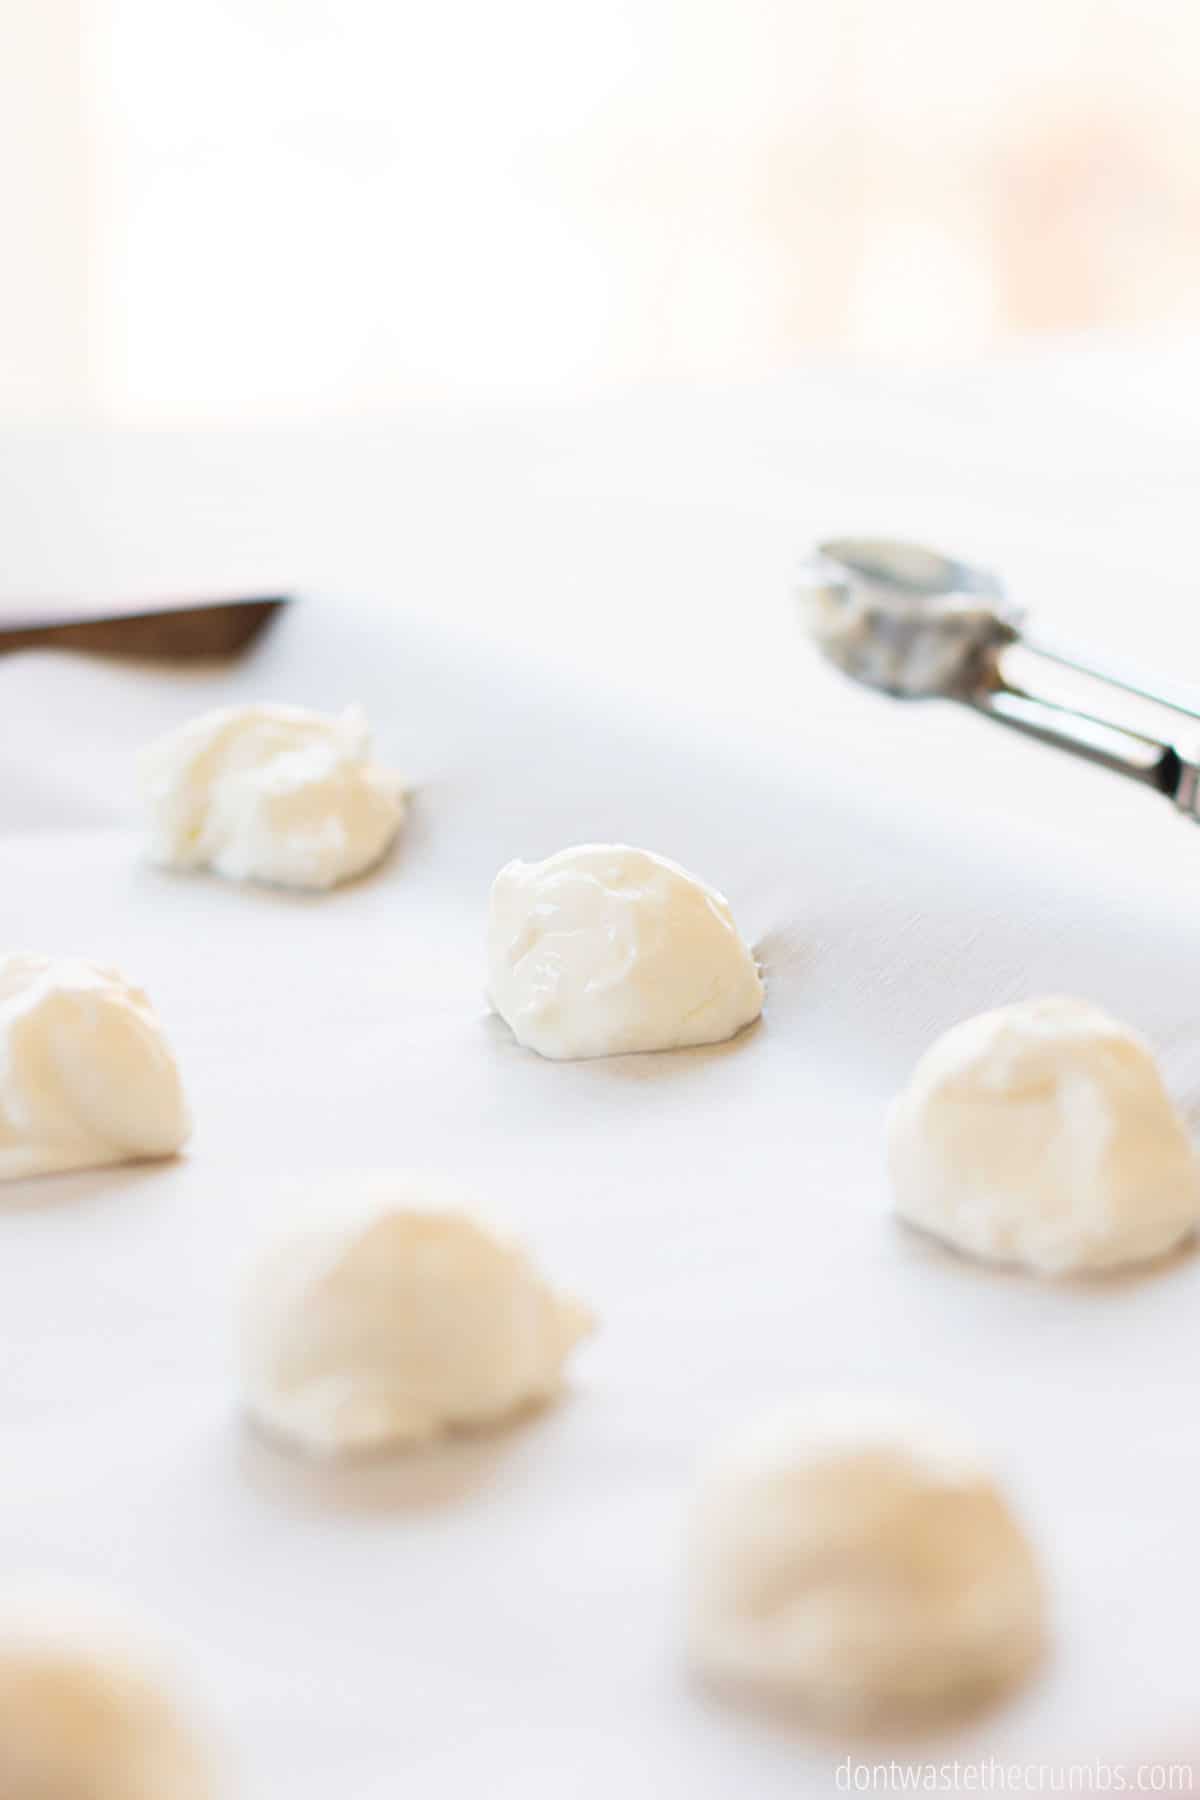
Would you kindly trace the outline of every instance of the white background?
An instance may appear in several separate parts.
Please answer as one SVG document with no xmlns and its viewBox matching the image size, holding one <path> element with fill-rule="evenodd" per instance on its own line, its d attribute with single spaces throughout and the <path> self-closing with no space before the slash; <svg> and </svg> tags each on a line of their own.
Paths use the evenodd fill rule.
<svg viewBox="0 0 1200 1800">
<path fill-rule="evenodd" d="M 0 415 L 53 416 L 80 409 L 145 423 L 293 418 L 598 392 L 637 383 L 758 377 L 814 355 L 942 363 L 1026 335 L 1197 322 L 1200 141 L 1193 102 L 1200 19 L 1191 0 L 905 0 L 506 0 L 0 0 Z"/>
</svg>

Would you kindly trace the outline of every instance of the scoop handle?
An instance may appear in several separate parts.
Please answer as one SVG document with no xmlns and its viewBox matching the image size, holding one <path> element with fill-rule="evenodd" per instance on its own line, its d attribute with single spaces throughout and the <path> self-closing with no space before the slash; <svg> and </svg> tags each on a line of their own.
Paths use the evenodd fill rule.
<svg viewBox="0 0 1200 1800">
<path fill-rule="evenodd" d="M 1161 684 L 1120 673 L 1056 644 L 1038 644 L 1022 637 L 987 656 L 963 699 L 975 709 L 1042 742 L 1061 748 L 1169 796 L 1187 816 L 1200 820 L 1200 713 L 1165 696 Z"/>
</svg>

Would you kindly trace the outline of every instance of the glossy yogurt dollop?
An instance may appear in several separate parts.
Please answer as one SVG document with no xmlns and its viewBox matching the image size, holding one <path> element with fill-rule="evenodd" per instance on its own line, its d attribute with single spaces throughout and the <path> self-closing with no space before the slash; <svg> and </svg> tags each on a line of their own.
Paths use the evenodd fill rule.
<svg viewBox="0 0 1200 1800">
<path fill-rule="evenodd" d="M 177 1066 L 149 998 L 115 971 L 79 958 L 16 953 L 0 956 L 0 1180 L 173 1154 L 190 1134 L 190 1119 Z"/>
<path fill-rule="evenodd" d="M 500 870 L 492 888 L 488 934 L 489 997 L 520 1043 L 551 1059 L 576 1059 L 695 1046 L 727 1040 L 760 1015 L 765 994 L 755 958 L 739 934 L 727 900 L 713 888 L 668 858 L 624 845 L 585 845 L 566 849 L 536 864 L 513 861 Z"/>
</svg>

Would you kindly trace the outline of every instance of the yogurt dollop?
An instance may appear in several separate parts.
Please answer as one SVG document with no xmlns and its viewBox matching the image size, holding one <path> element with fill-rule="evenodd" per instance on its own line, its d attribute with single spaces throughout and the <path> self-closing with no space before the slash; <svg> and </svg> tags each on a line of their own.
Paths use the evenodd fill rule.
<svg viewBox="0 0 1200 1800">
<path fill-rule="evenodd" d="M 395 1177 L 348 1192 L 344 1182 L 333 1211 L 279 1237 L 255 1265 L 240 1313 L 240 1364 L 248 1414 L 269 1432 L 313 1456 L 336 1457 L 418 1443 L 459 1428 L 494 1425 L 558 1393 L 567 1356 L 594 1324 L 589 1310 L 552 1288 L 520 1245 L 500 1235 L 424 1179 Z"/>
<path fill-rule="evenodd" d="M 394 839 L 406 812 L 401 778 L 370 760 L 370 732 L 365 713 L 354 705 L 335 716 L 282 705 L 249 705 L 206 712 L 148 746 L 141 756 L 142 789 L 148 813 L 151 860 L 176 869 L 210 868 L 227 877 L 301 888 L 325 889 L 358 875 L 379 861 Z"/>
<path fill-rule="evenodd" d="M 715 890 L 668 858 L 624 845 L 585 845 L 566 849 L 538 863 L 511 862 L 500 871 L 492 887 L 488 936 L 489 997 L 520 1043 L 551 1059 L 577 1059 L 693 1046 L 727 1040 L 761 1014 L 764 989 L 754 957 L 738 933 L 728 902 Z"/>
<path fill-rule="evenodd" d="M 219 1759 L 171 1665 L 155 1644 L 114 1605 L 55 1582 L 8 1577 L 0 1610 L 0 1792 L 9 1800 L 168 1800 L 213 1800 L 226 1791 Z"/>
<path fill-rule="evenodd" d="M 1148 1044 L 1093 1005 L 1054 996 L 1010 1005 L 972 1018 L 946 1032 L 923 1056 L 889 1116 L 888 1155 L 895 1205 L 899 1216 L 974 1257 L 1024 1266 L 1045 1275 L 1112 1269 L 1162 1256 L 1195 1232 L 1200 1216 L 1200 1163 L 1184 1122 L 1171 1102 Z"/>
<path fill-rule="evenodd" d="M 994 1474 L 956 1429 L 889 1395 L 821 1394 L 749 1424 L 714 1460 L 697 1497 L 690 1536 L 688 1633 L 691 1657 L 698 1670 L 724 1688 L 773 1701 L 792 1702 L 841 1724 L 950 1711 L 1006 1688 L 1029 1672 L 1040 1655 L 1045 1636 L 1043 1587 L 1036 1554 Z"/>
<path fill-rule="evenodd" d="M 190 1133 L 190 1119 L 176 1063 L 148 997 L 112 970 L 78 958 L 13 953 L 0 958 L 0 1180 L 173 1154 Z"/>
</svg>

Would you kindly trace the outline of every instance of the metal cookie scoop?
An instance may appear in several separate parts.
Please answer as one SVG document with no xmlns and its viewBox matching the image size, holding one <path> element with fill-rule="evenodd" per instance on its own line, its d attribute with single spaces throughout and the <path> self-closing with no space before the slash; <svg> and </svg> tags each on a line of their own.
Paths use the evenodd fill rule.
<svg viewBox="0 0 1200 1800">
<path fill-rule="evenodd" d="M 1200 818 L 1200 697 L 1172 695 L 1167 684 L 1108 668 L 1095 660 L 1026 636 L 1023 619 L 993 575 L 920 546 L 886 539 L 846 538 L 823 543 L 801 572 L 800 600 L 808 629 L 825 656 L 854 679 L 896 697 L 949 697 L 1033 736 L 1130 777 L 1169 796 L 1189 817 Z"/>
</svg>

